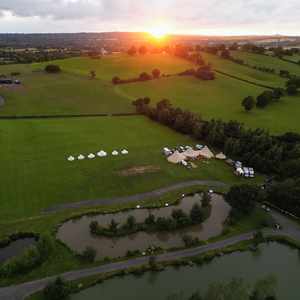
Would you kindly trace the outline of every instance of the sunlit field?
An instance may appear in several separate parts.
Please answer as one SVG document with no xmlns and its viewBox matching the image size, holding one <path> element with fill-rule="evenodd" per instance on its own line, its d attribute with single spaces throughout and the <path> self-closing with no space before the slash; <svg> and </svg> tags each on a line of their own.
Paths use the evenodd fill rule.
<svg viewBox="0 0 300 300">
<path fill-rule="evenodd" d="M 182 181 L 200 179 L 210 179 L 219 180 L 229 183 L 238 182 L 242 180 L 234 175 L 232 169 L 223 162 L 213 160 L 209 164 L 197 163 L 199 168 L 190 170 L 181 166 L 169 164 L 161 153 L 163 146 L 173 147 L 180 144 L 195 145 L 197 142 L 143 117 L 105 117 L 100 118 L 67 119 L 51 120 L 1 121 L 0 138 L 1 142 L 0 155 L 1 173 L 0 178 L 1 185 L 0 194 L 0 219 L 11 220 L 39 214 L 44 209 L 57 204 L 107 197 L 122 196 L 148 191 Z M 110 153 L 115 149 L 119 151 L 124 148 L 128 149 L 129 154 L 124 156 L 90 159 L 71 162 L 67 161 L 68 155 L 74 155 L 94 153 L 102 149 Z M 156 167 L 156 172 L 147 172 L 137 175 L 121 175 L 120 171 L 141 166 Z"/>
<path fill-rule="evenodd" d="M 192 67 L 193 65 L 183 59 L 173 57 L 167 54 L 151 54 L 131 56 L 124 54 L 113 54 L 115 55 L 106 56 L 101 59 L 81 58 L 75 58 L 53 62 L 59 65 L 66 71 L 85 76 L 88 76 L 89 72 L 92 70 L 96 71 L 96 77 L 104 80 L 109 81 L 115 76 L 126 79 L 127 78 L 138 77 L 143 72 L 151 73 L 154 68 L 159 68 L 162 74 L 172 74 L 180 72 Z"/>
<path fill-rule="evenodd" d="M 249 64 L 252 66 L 256 66 L 265 67 L 273 69 L 275 69 L 278 74 L 281 70 L 286 70 L 290 72 L 290 74 L 300 76 L 300 65 L 298 66 L 295 64 L 291 63 L 281 60 L 278 58 L 266 55 L 262 55 L 250 53 L 239 51 L 232 51 L 231 54 L 234 58 L 238 58 L 244 60 L 244 62 Z"/>
<path fill-rule="evenodd" d="M 285 87 L 285 80 L 274 74 L 270 74 L 255 70 L 246 66 L 243 66 L 225 59 L 223 59 L 215 55 L 210 54 L 202 52 L 202 55 L 205 61 L 211 63 L 216 70 L 222 71 L 234 76 L 238 77 L 242 79 L 248 80 L 258 84 L 265 85 L 273 87 Z"/>
</svg>

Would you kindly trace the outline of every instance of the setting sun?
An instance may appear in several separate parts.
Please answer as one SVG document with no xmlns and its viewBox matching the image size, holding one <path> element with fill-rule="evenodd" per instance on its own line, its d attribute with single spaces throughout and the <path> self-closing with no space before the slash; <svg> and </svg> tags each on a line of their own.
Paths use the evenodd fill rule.
<svg viewBox="0 0 300 300">
<path fill-rule="evenodd" d="M 158 26 L 153 28 L 148 31 L 152 36 L 158 39 L 162 39 L 163 38 L 168 34 L 168 30 L 166 26 Z"/>
</svg>

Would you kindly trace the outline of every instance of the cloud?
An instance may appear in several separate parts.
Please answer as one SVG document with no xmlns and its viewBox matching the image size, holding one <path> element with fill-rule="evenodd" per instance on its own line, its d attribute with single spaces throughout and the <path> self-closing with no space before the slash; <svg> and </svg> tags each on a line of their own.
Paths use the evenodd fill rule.
<svg viewBox="0 0 300 300">
<path fill-rule="evenodd" d="M 300 5 L 299 0 L 270 0 L 266 1 L 258 0 L 209 0 L 134 0 L 1 0 L 0 5 L 0 24 L 5 15 L 3 12 L 9 12 L 15 19 L 22 18 L 23 24 L 33 22 L 33 18 L 40 18 L 41 22 L 46 19 L 55 22 L 79 24 L 87 20 L 93 25 L 97 24 L 100 26 L 116 27 L 135 30 L 158 20 L 173 24 L 176 29 L 180 31 L 197 30 L 197 28 L 207 29 L 218 28 L 240 28 L 240 26 L 258 28 L 270 27 L 283 29 L 286 27 L 291 29 L 294 24 L 294 29 L 300 28 L 300 23 L 299 19 L 300 11 Z M 81 28 L 74 28 L 74 31 L 81 31 Z"/>
</svg>

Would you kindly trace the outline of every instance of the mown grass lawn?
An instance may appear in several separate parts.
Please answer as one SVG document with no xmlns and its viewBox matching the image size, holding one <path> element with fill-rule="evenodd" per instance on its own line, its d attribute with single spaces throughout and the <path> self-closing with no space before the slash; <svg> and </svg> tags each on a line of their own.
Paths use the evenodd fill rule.
<svg viewBox="0 0 300 300">
<path fill-rule="evenodd" d="M 264 109 L 255 109 L 248 114 L 241 105 L 242 100 L 249 95 L 255 97 L 265 89 L 217 74 L 217 79 L 209 82 L 199 80 L 189 77 L 174 77 L 162 79 L 155 81 L 118 86 L 118 91 L 122 95 L 134 98 L 148 96 L 152 99 L 153 104 L 161 99 L 166 98 L 170 100 L 173 105 L 198 113 L 205 119 L 209 119 L 213 118 L 225 120 L 237 120 L 252 128 L 264 128 L 275 134 L 283 133 L 289 131 L 293 131 L 300 132 L 300 124 L 298 120 L 300 113 L 300 96 L 282 98 L 279 103 L 272 104 Z"/>
<path fill-rule="evenodd" d="M 300 76 L 300 64 L 299 66 L 295 64 L 285 61 L 282 60 L 278 58 L 266 55 L 263 55 L 251 53 L 240 51 L 232 51 L 231 54 L 234 58 L 238 58 L 244 60 L 244 62 L 249 64 L 252 66 L 266 67 L 268 68 L 275 69 L 278 74 L 281 70 L 285 70 L 290 72 L 290 74 Z"/>
<path fill-rule="evenodd" d="M 72 73 L 87 76 L 91 70 L 95 70 L 97 78 L 109 81 L 115 76 L 126 79 L 129 78 L 138 77 L 143 72 L 151 73 L 154 68 L 158 68 L 161 72 L 161 73 L 170 74 L 181 72 L 194 66 L 191 63 L 183 59 L 178 58 L 165 54 L 151 54 L 131 56 L 127 54 L 115 54 L 113 55 L 106 56 L 101 59 L 93 59 L 86 57 L 74 58 L 54 61 L 54 63 L 60 65 L 62 69 Z"/>
<path fill-rule="evenodd" d="M 258 84 L 265 85 L 273 87 L 285 87 L 285 80 L 277 75 L 263 72 L 235 63 L 225 59 L 223 59 L 218 56 L 203 52 L 201 53 L 205 61 L 211 63 L 214 68 L 220 71 L 233 75 L 242 79 L 248 80 Z"/>
<path fill-rule="evenodd" d="M 42 209 L 58 204 L 105 197 L 124 196 L 152 190 L 181 181 L 199 179 L 209 179 L 220 180 L 228 183 L 241 182 L 241 179 L 234 176 L 231 168 L 223 162 L 213 160 L 209 164 L 199 163 L 199 168 L 191 170 L 186 169 L 180 166 L 169 164 L 161 153 L 162 147 L 183 144 L 195 144 L 196 142 L 188 137 L 178 134 L 143 117 L 115 117 L 109 118 L 103 117 L 86 119 L 52 120 L 1 121 L 0 138 L 1 142 L 0 157 L 1 170 L 0 187 L 0 217 L 2 221 L 32 216 L 40 213 Z M 110 157 L 102 159 L 68 162 L 67 156 L 94 153 L 103 149 L 109 152 L 115 149 L 119 150 L 126 147 L 130 152 L 128 156 Z M 117 172 L 136 166 L 151 166 L 160 167 L 159 171 L 152 173 L 146 173 L 135 176 L 122 176 Z"/>
</svg>

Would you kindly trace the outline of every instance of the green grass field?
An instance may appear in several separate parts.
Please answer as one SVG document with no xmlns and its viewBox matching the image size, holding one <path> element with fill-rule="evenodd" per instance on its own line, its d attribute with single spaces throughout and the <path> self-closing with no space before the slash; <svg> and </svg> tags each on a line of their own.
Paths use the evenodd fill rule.
<svg viewBox="0 0 300 300">
<path fill-rule="evenodd" d="M 0 150 L 1 178 L 0 198 L 4 200 L 0 204 L 0 220 L 9 220 L 37 215 L 43 209 L 57 204 L 106 197 L 123 196 L 148 191 L 180 181 L 196 179 L 212 179 L 224 181 L 230 183 L 242 181 L 233 175 L 232 170 L 225 163 L 213 160 L 209 165 L 200 164 L 198 169 L 189 170 L 179 166 L 169 164 L 161 153 L 163 146 L 175 146 L 179 144 L 195 144 L 196 142 L 187 137 L 183 136 L 142 117 L 120 117 L 106 118 L 99 118 L 59 120 L 51 120 L 1 121 L 0 141 L 2 146 Z M 100 158 L 93 160 L 78 161 L 71 163 L 65 159 L 70 155 L 74 155 L 94 153 L 103 149 L 109 152 L 113 150 L 127 148 L 130 152 L 129 156 Z M 136 176 L 121 176 L 118 172 L 136 166 L 149 166 L 160 167 L 159 171 L 152 173 L 147 173 Z"/>
<path fill-rule="evenodd" d="M 86 75 L 86 77 L 64 72 L 60 74 L 47 74 L 43 72 L 32 72 L 41 65 L 36 64 L 32 65 L 22 65 L 0 66 L 0 72 L 7 74 L 11 72 L 17 71 L 21 72 L 21 76 L 17 78 L 22 81 L 22 85 L 18 86 L 0 87 L 0 93 L 5 99 L 5 105 L 0 108 L 0 115 L 53 115 L 107 113 L 120 113 L 133 112 L 131 104 L 124 98 L 116 94 L 111 85 L 101 80 L 90 80 Z"/>
<path fill-rule="evenodd" d="M 244 61 L 252 66 L 260 66 L 275 69 L 278 74 L 281 70 L 286 70 L 290 72 L 290 74 L 300 76 L 300 65 L 298 66 L 295 64 L 284 61 L 272 56 L 255 54 L 241 51 L 232 51 L 231 54 L 234 58 L 238 58 L 244 60 Z"/>
<path fill-rule="evenodd" d="M 273 133 L 283 133 L 289 131 L 295 131 L 300 132 L 300 124 L 297 119 L 300 113 L 300 101 L 299 97 L 286 97 L 281 99 L 279 103 L 273 104 L 264 109 L 255 109 L 251 112 L 247 114 L 241 105 L 242 99 L 249 95 L 256 97 L 260 93 L 265 89 L 217 74 L 217 80 L 206 82 L 187 77 L 181 78 L 177 77 L 167 78 L 156 81 L 134 84 L 123 85 L 118 87 L 120 94 L 126 96 L 131 96 L 134 98 L 144 96 L 149 96 L 154 103 L 164 98 L 170 99 L 171 103 L 175 106 L 181 107 L 201 114 L 204 119 L 215 118 L 225 120 L 237 120 L 252 128 L 265 128 L 269 130 Z"/>
<path fill-rule="evenodd" d="M 299 63 L 300 61 L 300 54 L 295 54 L 291 56 L 286 56 L 284 57 L 285 59 Z M 300 63 L 299 66 L 300 68 Z"/>
<path fill-rule="evenodd" d="M 95 70 L 97 78 L 107 81 L 111 81 L 114 76 L 118 76 L 125 79 L 127 78 L 138 77 L 143 72 L 151 73 L 154 68 L 160 68 L 161 73 L 170 74 L 178 73 L 194 66 L 186 60 L 170 56 L 171 55 L 153 54 L 148 54 L 144 56 L 139 55 L 135 56 L 130 56 L 126 54 L 116 54 L 114 55 L 106 56 L 101 59 L 81 58 L 75 58 L 64 60 L 55 61 L 54 63 L 60 65 L 62 69 L 72 73 L 78 74 L 83 76 L 87 76 L 91 70 Z"/>
<path fill-rule="evenodd" d="M 242 79 L 248 80 L 258 84 L 271 86 L 272 87 L 285 87 L 285 80 L 274 74 L 270 74 L 266 73 L 244 66 L 238 64 L 230 61 L 208 53 L 202 52 L 202 55 L 205 61 L 211 63 L 215 69 L 219 70 L 238 77 Z"/>
<path fill-rule="evenodd" d="M 118 75 L 125 78 L 138 76 L 143 71 L 151 72 L 154 68 L 158 67 L 163 73 L 177 73 L 191 67 L 190 63 L 178 58 L 174 58 L 167 55 L 149 55 L 132 57 L 125 55 L 112 55 L 99 60 L 87 58 L 75 58 L 50 62 L 59 64 L 63 71 L 61 74 L 47 74 L 43 72 L 45 65 L 50 63 L 23 65 L 14 65 L 0 66 L 0 74 L 4 74 L 8 75 L 12 72 L 20 72 L 22 75 L 17 77 L 23 82 L 21 86 L 8 87 L 0 86 L 0 93 L 5 99 L 5 105 L 0 108 L 0 116 L 41 115 L 55 115 L 88 114 L 100 113 L 100 114 L 123 113 L 134 112 L 133 106 L 126 98 L 119 94 L 115 93 L 114 88 L 110 81 L 113 76 Z M 97 74 L 97 79 L 92 81 L 89 77 L 90 70 L 95 70 Z"/>
</svg>

